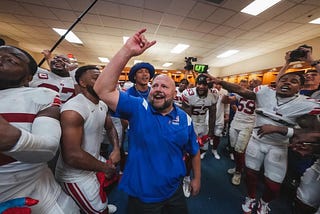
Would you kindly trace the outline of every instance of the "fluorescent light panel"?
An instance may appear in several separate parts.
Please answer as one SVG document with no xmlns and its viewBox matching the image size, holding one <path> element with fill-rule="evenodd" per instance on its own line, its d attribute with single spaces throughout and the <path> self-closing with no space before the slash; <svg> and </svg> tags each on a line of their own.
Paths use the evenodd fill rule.
<svg viewBox="0 0 320 214">
<path fill-rule="evenodd" d="M 168 67 L 172 65 L 174 63 L 167 62 L 162 65 L 164 67 Z"/>
<path fill-rule="evenodd" d="M 217 58 L 225 58 L 235 54 L 240 51 L 238 50 L 229 50 L 217 56 Z"/>
<path fill-rule="evenodd" d="M 190 45 L 184 44 L 178 44 L 178 45 L 174 47 L 171 51 L 171 53 L 175 53 L 178 54 L 182 52 L 188 48 L 190 47 Z"/>
<path fill-rule="evenodd" d="M 320 18 L 316 18 L 318 19 L 315 19 L 309 22 L 309 23 L 314 24 L 320 24 Z"/>
<path fill-rule="evenodd" d="M 65 39 L 70 42 L 72 43 L 83 44 L 83 42 L 71 31 L 66 35 Z M 58 33 L 58 34 L 62 36 L 63 35 L 68 31 L 66 29 L 54 28 L 53 29 L 54 31 Z"/>
<path fill-rule="evenodd" d="M 254 1 L 243 9 L 242 8 L 241 12 L 256 16 L 257 15 L 266 10 L 272 6 L 276 4 L 282 0 L 256 0 Z"/>
<path fill-rule="evenodd" d="M 110 61 L 108 58 L 104 57 L 98 57 L 99 60 L 104 63 L 109 63 Z"/>
</svg>

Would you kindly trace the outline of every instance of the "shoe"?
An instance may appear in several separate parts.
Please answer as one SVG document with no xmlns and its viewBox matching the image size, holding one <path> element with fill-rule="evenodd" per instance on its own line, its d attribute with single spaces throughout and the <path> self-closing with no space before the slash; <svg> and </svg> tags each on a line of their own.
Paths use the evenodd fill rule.
<svg viewBox="0 0 320 214">
<path fill-rule="evenodd" d="M 213 139 L 210 139 L 209 143 L 212 147 L 213 145 Z"/>
<path fill-rule="evenodd" d="M 191 181 L 190 176 L 185 176 L 183 180 L 183 190 L 185 197 L 188 197 L 186 198 L 190 197 L 191 193 L 190 185 Z"/>
<path fill-rule="evenodd" d="M 246 197 L 245 202 L 246 203 L 242 204 L 242 209 L 244 212 L 244 214 L 251 214 L 252 211 L 256 204 L 256 200 L 253 198 Z"/>
<path fill-rule="evenodd" d="M 220 159 L 220 155 L 218 154 L 217 150 L 212 149 L 212 154 L 214 155 L 215 159 Z"/>
<path fill-rule="evenodd" d="M 258 203 L 257 214 L 268 214 L 271 210 L 268 205 L 269 203 L 264 202 L 261 198 Z"/>
<path fill-rule="evenodd" d="M 201 153 L 200 158 L 203 159 L 204 159 L 206 153 Z"/>
<path fill-rule="evenodd" d="M 233 175 L 232 180 L 232 184 L 236 185 L 240 185 L 241 181 L 241 173 L 237 172 L 236 171 Z"/>
<path fill-rule="evenodd" d="M 230 153 L 230 159 L 233 160 L 234 160 L 234 154 L 232 153 Z"/>
<path fill-rule="evenodd" d="M 234 174 L 235 172 L 235 168 L 231 168 L 227 170 L 227 173 L 230 174 Z"/>
<path fill-rule="evenodd" d="M 112 204 L 108 204 L 107 207 L 108 205 L 108 213 L 111 214 L 115 213 L 117 211 L 117 207 L 116 206 Z"/>
</svg>

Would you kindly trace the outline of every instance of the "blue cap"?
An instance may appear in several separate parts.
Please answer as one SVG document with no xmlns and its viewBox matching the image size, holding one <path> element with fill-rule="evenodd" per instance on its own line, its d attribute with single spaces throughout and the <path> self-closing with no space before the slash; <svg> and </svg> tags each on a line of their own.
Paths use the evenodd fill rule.
<svg viewBox="0 0 320 214">
<path fill-rule="evenodd" d="M 155 71 L 154 67 L 150 64 L 145 62 L 140 62 L 142 63 L 137 63 L 132 67 L 131 67 L 128 77 L 131 82 L 135 83 L 135 81 L 134 77 L 136 72 L 141 69 L 144 68 L 148 70 L 150 75 L 150 79 L 154 76 L 155 72 Z"/>
</svg>

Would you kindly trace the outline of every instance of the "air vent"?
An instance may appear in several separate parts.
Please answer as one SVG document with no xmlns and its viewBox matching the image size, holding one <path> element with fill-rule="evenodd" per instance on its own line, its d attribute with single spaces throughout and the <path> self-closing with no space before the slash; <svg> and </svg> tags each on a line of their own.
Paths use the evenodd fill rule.
<svg viewBox="0 0 320 214">
<path fill-rule="evenodd" d="M 220 4 L 225 0 L 205 0 L 208 2 L 216 4 Z"/>
</svg>

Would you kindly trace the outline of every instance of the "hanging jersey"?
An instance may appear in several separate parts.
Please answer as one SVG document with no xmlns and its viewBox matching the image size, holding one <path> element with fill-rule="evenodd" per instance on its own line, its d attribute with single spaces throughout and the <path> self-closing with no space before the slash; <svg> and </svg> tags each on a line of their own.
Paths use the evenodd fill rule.
<svg viewBox="0 0 320 214">
<path fill-rule="evenodd" d="M 77 96 L 71 99 L 61 107 L 61 112 L 70 110 L 75 111 L 81 115 L 84 120 L 84 129 L 83 138 L 81 146 L 83 150 L 87 152 L 100 161 L 100 145 L 103 140 L 104 126 L 107 113 L 108 109 L 107 105 L 101 101 L 97 104 L 93 103 L 82 94 L 78 94 Z M 83 170 L 74 168 L 64 163 L 60 154 L 57 165 L 56 170 L 56 178 L 60 181 L 68 183 L 75 183 L 83 180 L 85 176 L 95 175 L 95 172 L 91 171 Z"/>
<path fill-rule="evenodd" d="M 320 104 L 314 100 L 302 95 L 298 95 L 298 94 L 293 97 L 287 98 L 280 98 L 276 96 L 276 91 L 272 89 L 267 86 L 259 86 L 253 90 L 256 94 L 256 120 L 255 127 L 261 126 L 265 124 L 269 124 L 279 126 L 285 126 L 294 127 L 297 123 L 297 119 L 301 116 L 307 114 L 320 115 Z M 288 137 L 282 135 L 277 133 L 271 133 L 263 136 L 260 140 L 266 143 L 273 144 L 279 144 L 288 143 L 289 141 Z M 258 139 L 257 133 L 258 129 L 253 129 L 253 136 Z"/>
<path fill-rule="evenodd" d="M 44 69 L 38 68 L 37 73 L 33 76 L 33 80 L 29 82 L 29 86 L 32 87 L 43 87 L 51 89 L 59 93 L 62 103 L 64 103 L 71 98 L 75 96 L 75 86 L 74 88 L 75 83 L 73 78 L 71 76 L 67 77 L 62 77 Z M 74 75 L 74 72 L 70 72 L 70 75 Z"/>
</svg>

